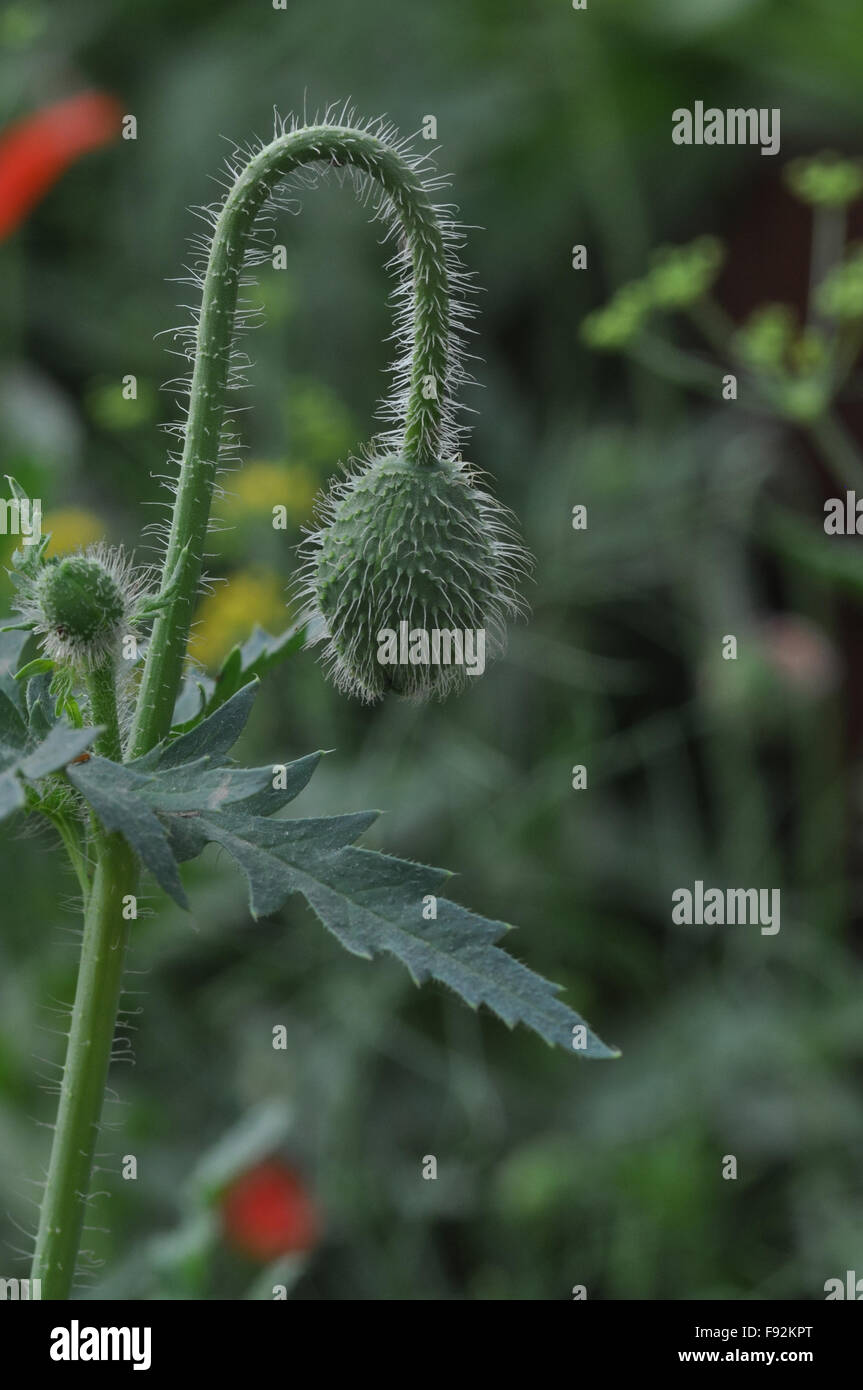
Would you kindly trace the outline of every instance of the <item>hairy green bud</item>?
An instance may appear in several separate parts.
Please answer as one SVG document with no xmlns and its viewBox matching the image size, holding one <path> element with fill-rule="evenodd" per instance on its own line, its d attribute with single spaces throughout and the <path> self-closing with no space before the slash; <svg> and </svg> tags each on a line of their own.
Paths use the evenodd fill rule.
<svg viewBox="0 0 863 1390">
<path fill-rule="evenodd" d="M 530 563 L 510 525 L 507 511 L 479 486 L 470 468 L 459 460 L 419 468 L 399 454 L 375 459 L 332 489 L 322 508 L 323 526 L 308 539 L 302 587 L 314 636 L 328 639 L 326 654 L 337 687 L 371 703 L 390 691 L 416 699 L 442 698 L 484 668 L 485 659 L 500 654 L 504 647 L 506 619 L 522 610 L 515 585 Z"/>
<path fill-rule="evenodd" d="M 46 622 L 62 637 L 88 645 L 106 632 L 113 632 L 121 622 L 125 607 L 123 592 L 111 573 L 98 562 L 83 555 L 73 555 L 46 566 L 40 577 L 38 589 Z"/>
<path fill-rule="evenodd" d="M 146 574 L 133 568 L 120 550 L 98 545 L 87 550 L 41 564 L 33 573 L 22 575 L 15 607 L 40 637 L 44 654 L 60 665 L 73 667 L 82 672 L 91 672 L 116 656 L 123 634 L 135 625 L 141 599 L 146 587 Z"/>
</svg>

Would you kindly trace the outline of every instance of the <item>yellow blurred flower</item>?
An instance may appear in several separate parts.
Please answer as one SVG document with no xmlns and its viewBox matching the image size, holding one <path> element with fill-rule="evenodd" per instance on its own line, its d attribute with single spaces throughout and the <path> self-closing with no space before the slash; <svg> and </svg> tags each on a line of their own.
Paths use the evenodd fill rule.
<svg viewBox="0 0 863 1390">
<path fill-rule="evenodd" d="M 274 506 L 284 506 L 289 517 L 298 522 L 308 520 L 318 485 L 312 472 L 302 464 L 291 465 L 278 462 L 259 461 L 246 464 L 232 479 L 229 492 L 220 509 L 225 519 L 236 519 L 243 515 L 265 514 L 271 518 Z"/>
<path fill-rule="evenodd" d="M 190 651 L 193 657 L 208 669 L 215 669 L 234 646 L 245 641 L 256 624 L 278 633 L 286 626 L 287 612 L 284 578 L 273 571 L 238 571 L 203 598 L 198 608 L 196 624 L 190 642 Z"/>
<path fill-rule="evenodd" d="M 60 555 L 92 544 L 103 538 L 105 531 L 104 522 L 95 514 L 80 508 L 71 507 L 48 513 L 42 518 L 42 533 L 51 533 L 51 541 L 46 553 L 50 556 Z"/>
</svg>

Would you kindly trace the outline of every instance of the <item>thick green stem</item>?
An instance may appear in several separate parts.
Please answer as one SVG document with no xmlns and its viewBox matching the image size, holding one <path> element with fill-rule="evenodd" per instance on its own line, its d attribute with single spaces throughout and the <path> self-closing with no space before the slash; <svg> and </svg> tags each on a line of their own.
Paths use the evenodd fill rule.
<svg viewBox="0 0 863 1390">
<path fill-rule="evenodd" d="M 95 877 L 86 902 L 81 956 L 47 1182 L 41 1209 L 32 1277 L 41 1279 L 44 1299 L 67 1299 L 74 1275 L 114 1035 L 129 928 L 124 899 L 134 893 L 137 879 L 136 858 L 121 834 L 107 834 L 94 821 Z M 119 760 L 121 748 L 114 670 L 110 661 L 87 676 L 93 722 L 105 727 L 95 746 L 101 755 Z"/>
<path fill-rule="evenodd" d="M 97 868 L 85 918 L 82 951 L 48 1176 L 42 1205 L 32 1274 L 42 1281 L 42 1298 L 58 1300 L 69 1298 L 74 1276 L 118 1010 L 129 924 L 123 913 L 123 897 L 133 891 L 136 873 L 135 857 L 121 834 L 99 836 Z"/>
<path fill-rule="evenodd" d="M 163 576 L 181 572 L 177 591 L 155 623 L 143 674 L 128 756 L 140 756 L 168 732 L 182 669 L 198 586 L 220 446 L 239 285 L 246 251 L 258 212 L 274 187 L 301 166 L 312 164 L 348 164 L 372 178 L 392 204 L 411 256 L 413 285 L 412 346 L 402 451 L 409 461 L 430 466 L 438 460 L 450 338 L 450 316 L 446 245 L 438 214 L 417 170 L 394 147 L 366 131 L 323 125 L 297 130 L 275 140 L 252 158 L 230 190 L 216 222 L 203 289 L 183 453 Z"/>
</svg>

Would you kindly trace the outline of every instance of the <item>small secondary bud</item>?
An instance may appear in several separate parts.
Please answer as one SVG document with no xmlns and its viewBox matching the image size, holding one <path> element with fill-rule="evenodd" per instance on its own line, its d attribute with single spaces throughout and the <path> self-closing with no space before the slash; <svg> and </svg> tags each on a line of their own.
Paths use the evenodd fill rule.
<svg viewBox="0 0 863 1390">
<path fill-rule="evenodd" d="M 124 613 L 124 596 L 114 577 L 97 561 L 82 555 L 73 555 L 46 566 L 39 580 L 38 591 L 46 621 L 61 638 L 88 644 L 106 631 L 116 631 Z"/>
<path fill-rule="evenodd" d="M 18 593 L 16 607 L 41 636 L 44 653 L 57 663 L 71 665 L 82 671 L 92 671 L 119 653 L 121 641 L 134 623 L 137 606 L 145 587 L 145 574 L 133 569 L 121 550 L 99 545 L 88 550 L 44 563 L 27 581 Z"/>
</svg>

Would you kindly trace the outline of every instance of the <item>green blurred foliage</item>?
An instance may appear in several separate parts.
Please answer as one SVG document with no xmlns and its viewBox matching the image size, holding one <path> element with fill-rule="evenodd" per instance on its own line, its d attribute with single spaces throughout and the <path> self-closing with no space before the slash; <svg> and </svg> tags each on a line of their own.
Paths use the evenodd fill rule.
<svg viewBox="0 0 863 1390">
<path fill-rule="evenodd" d="M 692 101 L 782 107 L 783 156 L 831 147 L 859 155 L 863 13 L 856 0 L 798 0 L 612 0 L 576 14 L 564 0 L 443 0 L 406 10 L 394 0 L 266 5 L 71 0 L 62 7 L 37 1 L 0 16 L 0 119 L 7 122 L 81 85 L 110 89 L 138 119 L 139 136 L 75 164 L 0 252 L 0 463 L 74 532 L 90 516 L 145 555 L 144 524 L 159 519 L 172 396 L 145 388 L 124 413 L 121 377 L 156 384 L 179 371 L 164 330 L 187 317 L 176 305 L 191 203 L 211 201 L 226 137 L 269 134 L 272 110 L 309 109 L 349 94 L 363 113 L 387 112 L 407 131 L 432 112 L 469 234 L 466 256 L 482 287 L 472 456 L 518 515 L 537 562 L 531 625 L 514 633 L 509 658 L 447 706 L 358 708 L 335 695 L 311 655 L 297 656 L 265 685 L 245 752 L 261 761 L 335 747 L 304 798 L 304 814 L 386 806 L 374 843 L 460 872 L 455 892 L 485 914 L 519 923 L 514 952 L 552 979 L 624 1055 L 616 1064 L 583 1066 L 467 1010 L 435 988 L 417 992 L 400 968 L 348 959 L 299 906 L 252 926 L 236 878 L 217 854 L 189 868 L 191 919 L 154 894 L 135 932 L 128 997 L 136 1066 L 116 1065 L 103 1150 L 139 1156 L 138 1181 L 104 1180 L 114 1195 L 93 1207 L 101 1291 L 115 1297 L 254 1297 L 271 1277 L 231 1256 L 190 1177 L 280 1105 L 285 1125 L 265 1143 L 302 1167 L 326 1216 L 322 1247 L 279 1278 L 296 1298 L 567 1299 L 576 1283 L 598 1298 L 821 1298 L 824 1280 L 859 1266 L 863 1238 L 859 882 L 859 586 L 815 554 L 823 479 L 801 441 L 740 408 L 697 399 L 583 347 L 578 324 L 622 283 L 645 274 L 651 247 L 716 232 L 741 263 L 738 227 L 760 197 L 786 198 L 775 163 L 744 149 L 671 150 L 670 111 Z M 347 190 L 324 186 L 281 229 L 289 268 L 262 274 L 243 436 L 260 490 L 228 477 L 212 569 L 264 605 L 287 593 L 307 495 L 372 432 L 390 328 L 381 247 Z M 31 1242 L 33 1185 L 45 1167 L 65 1007 L 72 995 L 77 945 L 73 882 L 51 841 L 19 834 L 0 843 L 0 1172 L 7 1275 Z M 782 888 L 782 932 L 673 927 L 670 892 L 694 881 Z M 795 507 L 812 526 L 777 543 L 768 502 Z M 298 500 L 287 532 L 273 532 L 266 509 L 284 487 Z M 217 607 L 201 630 L 230 647 L 236 612 Z M 774 322 L 749 327 L 752 351 L 778 351 Z M 809 249 L 789 224 L 783 263 L 805 267 Z M 746 285 L 748 311 L 787 288 Z M 717 659 L 724 633 L 739 635 L 737 665 Z M 570 269 L 574 241 L 590 247 L 589 274 Z M 588 791 L 571 791 L 571 767 L 588 766 Z M 572 530 L 573 505 L 588 506 L 588 530 Z M 725 1154 L 738 1157 L 738 1181 L 721 1179 Z M 438 1157 L 438 1181 L 420 1178 L 426 1154 Z M 272 1049 L 274 1025 L 287 1027 L 288 1048 Z"/>
</svg>

